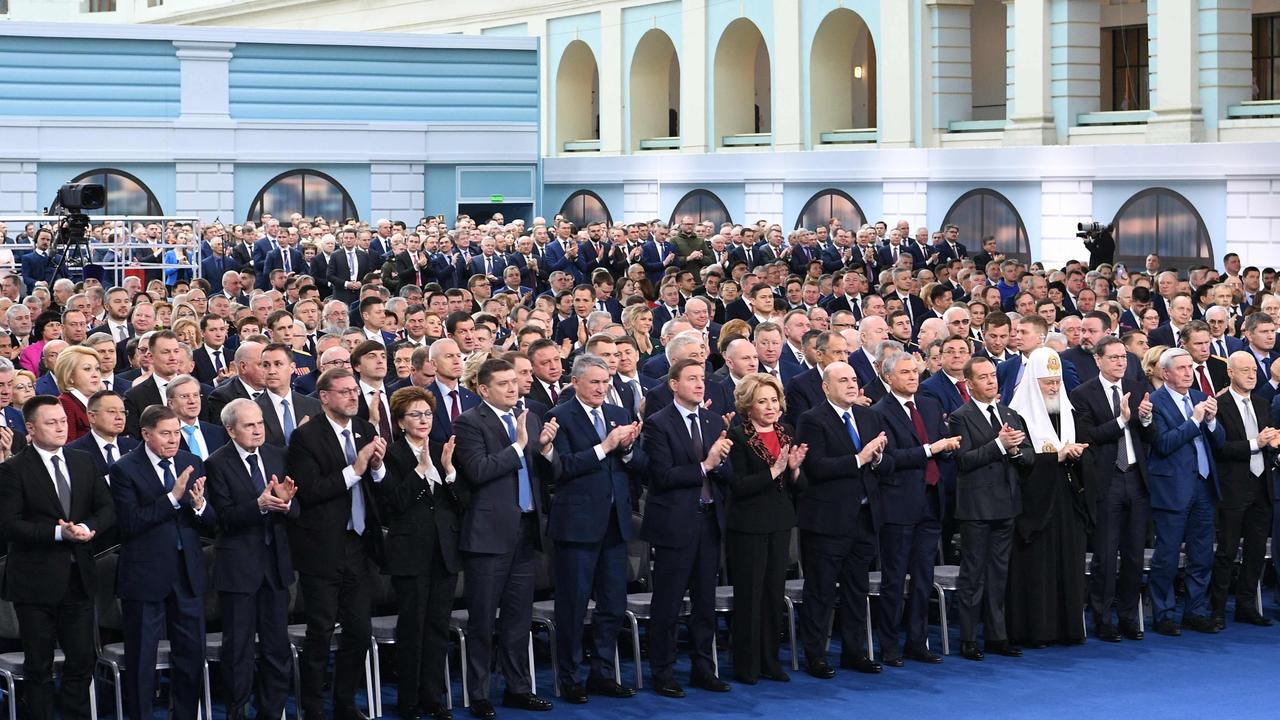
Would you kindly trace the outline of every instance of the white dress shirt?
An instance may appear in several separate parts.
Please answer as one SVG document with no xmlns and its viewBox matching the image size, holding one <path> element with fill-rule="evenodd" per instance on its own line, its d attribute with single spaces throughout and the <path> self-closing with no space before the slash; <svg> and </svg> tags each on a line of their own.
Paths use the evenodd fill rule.
<svg viewBox="0 0 1280 720">
<path fill-rule="evenodd" d="M 62 453 L 61 448 L 52 452 L 47 451 L 34 444 L 30 445 L 35 449 L 44 465 L 50 481 L 53 485 L 54 493 L 58 494 L 57 482 L 52 458 L 58 457 L 60 466 L 60 471 L 67 480 L 70 489 L 70 475 L 65 458 Z M 62 541 L 62 526 L 55 526 L 54 531 L 55 541 Z M 76 524 L 87 532 L 90 528 L 82 522 Z"/>
<path fill-rule="evenodd" d="M 339 424 L 326 414 L 326 419 L 329 423 L 337 439 L 340 448 L 345 456 L 345 448 L 346 440 L 343 436 L 344 431 L 350 431 L 350 441 L 358 454 L 358 441 L 361 437 L 349 421 L 344 425 Z M 360 481 L 361 476 L 355 472 L 354 465 L 347 465 L 342 472 L 346 486 L 349 490 Z M 382 481 L 385 476 L 385 464 L 371 471 L 374 483 Z"/>
</svg>

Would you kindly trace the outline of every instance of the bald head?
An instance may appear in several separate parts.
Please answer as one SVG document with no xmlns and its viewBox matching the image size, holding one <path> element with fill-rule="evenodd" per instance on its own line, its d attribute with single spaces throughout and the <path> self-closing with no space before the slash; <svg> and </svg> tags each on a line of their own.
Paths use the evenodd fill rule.
<svg viewBox="0 0 1280 720">
<path fill-rule="evenodd" d="M 1233 353 L 1227 359 L 1228 376 L 1233 390 L 1242 395 L 1247 395 L 1255 388 L 1257 381 L 1258 363 L 1250 352 L 1241 350 Z"/>
</svg>

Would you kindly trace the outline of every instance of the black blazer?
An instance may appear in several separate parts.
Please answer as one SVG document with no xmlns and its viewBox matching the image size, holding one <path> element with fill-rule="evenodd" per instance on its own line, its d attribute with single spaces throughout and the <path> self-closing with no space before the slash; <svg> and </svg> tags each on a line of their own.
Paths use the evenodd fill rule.
<svg viewBox="0 0 1280 720">
<path fill-rule="evenodd" d="M 218 378 L 218 371 L 214 368 L 214 364 L 205 346 L 201 345 L 193 349 L 194 370 L 193 375 L 203 384 L 216 385 Z M 221 356 L 224 368 L 234 362 L 234 349 L 225 343 L 221 349 Z"/>
<path fill-rule="evenodd" d="M 238 377 L 233 377 L 218 385 L 205 397 L 202 408 L 204 420 L 216 424 L 220 423 L 220 414 L 222 409 L 233 400 L 239 398 L 249 399 L 250 397 L 243 384 Z"/>
<path fill-rule="evenodd" d="M 729 482 L 727 530 L 744 533 L 761 534 L 790 530 L 796 525 L 795 496 L 803 487 L 802 482 L 791 482 L 789 469 L 781 477 L 784 485 L 780 488 L 772 476 L 769 463 L 748 445 L 747 431 L 741 426 L 735 425 L 729 429 L 727 437 L 733 442 L 729 457 L 733 470 Z M 797 443 L 794 430 L 784 423 L 783 430 Z"/>
<path fill-rule="evenodd" d="M 150 405 L 165 404 L 154 376 L 140 383 L 135 383 L 124 396 L 125 406 L 127 416 L 124 434 L 134 438 L 140 438 L 140 415 Z"/>
<path fill-rule="evenodd" d="M 106 477 L 109 472 L 109 466 L 91 431 L 65 446 L 89 454 L 93 460 L 99 475 Z M 114 457 L 117 461 L 124 455 L 132 451 L 139 445 L 139 441 L 122 434 L 116 437 L 114 452 Z M 98 533 L 101 538 L 102 533 Z"/>
<path fill-rule="evenodd" d="M 1107 497 L 1114 472 L 1120 443 L 1123 439 L 1123 429 L 1116 420 L 1109 395 L 1099 376 L 1082 384 L 1070 393 L 1070 400 L 1076 414 L 1076 428 L 1077 442 L 1089 444 L 1080 461 L 1088 508 L 1093 522 L 1098 519 L 1093 516 L 1099 501 Z M 1147 448 L 1154 438 L 1154 421 L 1143 427 L 1138 416 L 1138 407 L 1146 391 L 1144 385 L 1122 377 L 1120 394 L 1129 393 L 1130 419 L 1128 426 L 1133 446 L 1136 471 L 1145 486 L 1148 482 L 1146 463 Z"/>
<path fill-rule="evenodd" d="M 64 514 L 53 480 L 35 449 L 29 447 L 0 465 L 0 537 L 8 543 L 8 557 L 0 590 L 0 597 L 15 603 L 54 605 L 63 599 L 73 566 L 79 574 L 85 591 L 93 598 L 95 583 L 92 544 L 55 540 L 55 529 L 60 519 L 83 524 L 99 533 L 109 530 L 115 523 L 115 509 L 107 486 L 88 454 L 64 448 L 65 470 L 71 489 L 71 510 L 69 518 Z"/>
<path fill-rule="evenodd" d="M 953 459 L 954 453 L 948 452 L 925 458 L 925 439 L 919 436 L 909 414 L 895 396 L 887 393 L 871 407 L 884 421 L 887 440 L 886 454 L 894 457 L 894 473 L 880 475 L 880 491 L 884 521 L 891 524 L 914 525 L 922 520 L 928 501 L 926 494 L 926 468 L 928 462 L 934 462 L 938 468 L 940 483 L 944 465 Z M 918 392 L 912 398 L 926 430 L 930 444 L 948 436 L 944 410 L 940 402 L 931 396 Z M 941 513 L 945 515 L 945 492 L 938 492 Z"/>
<path fill-rule="evenodd" d="M 276 580 L 281 588 L 293 584 L 294 576 L 285 521 L 279 513 L 262 513 L 257 506 L 257 499 L 261 492 L 251 479 L 247 468 L 234 444 L 229 443 L 210 455 L 206 463 L 206 494 L 217 513 L 219 531 L 214 544 L 216 550 L 213 579 L 215 589 L 221 592 L 252 593 L 259 589 L 272 566 L 268 559 L 271 554 L 275 555 Z M 282 483 L 285 478 L 285 454 L 282 449 L 266 445 L 257 450 L 264 483 L 270 483 L 273 476 Z M 294 499 L 286 515 L 295 520 L 299 515 L 299 503 Z"/>
<path fill-rule="evenodd" d="M 854 531 L 862 499 L 866 498 L 877 533 L 882 521 L 879 494 L 879 478 L 892 475 L 895 468 L 894 456 L 886 452 L 877 467 L 857 467 L 855 458 L 857 450 L 843 420 L 825 400 L 800 416 L 796 435 L 809 446 L 802 468 L 808 480 L 808 488 L 801 494 L 798 506 L 798 525 L 803 530 L 828 535 L 851 535 Z M 885 429 L 880 416 L 869 409 L 854 405 L 851 409 L 854 424 L 863 443 L 869 442 Z"/>
<path fill-rule="evenodd" d="M 327 266 L 327 274 L 326 281 L 331 287 L 332 298 L 350 303 L 358 297 L 358 291 L 348 289 L 343 286 L 344 283 L 353 280 L 358 281 L 375 268 L 374 259 L 370 257 L 369 253 L 359 248 L 355 248 L 357 267 L 353 270 L 348 263 L 346 248 L 338 247 L 330 257 Z"/>
<path fill-rule="evenodd" d="M 698 414 L 703 447 L 695 456 L 687 423 L 677 405 L 672 403 L 645 419 L 642 431 L 642 443 L 649 460 L 649 486 L 641 532 L 642 538 L 655 546 L 671 548 L 684 548 L 691 544 L 700 525 L 699 508 L 704 476 L 701 466 L 711 446 L 725 429 L 722 417 L 713 411 L 699 409 Z M 725 499 L 734 468 L 727 457 L 706 475 L 710 482 L 715 511 L 720 528 L 725 528 Z"/>
<path fill-rule="evenodd" d="M 263 413 L 265 432 L 265 443 L 279 447 L 285 447 L 283 428 L 275 411 L 274 403 L 268 392 L 263 391 L 255 401 Z M 289 397 L 290 407 L 294 416 L 295 430 L 300 426 L 304 418 L 319 418 L 323 413 L 322 405 L 318 400 L 295 391 L 291 391 Z"/>
<path fill-rule="evenodd" d="M 1226 439 L 1221 448 L 1214 450 L 1222 496 L 1219 507 L 1230 509 L 1242 509 L 1253 499 L 1257 482 L 1250 469 L 1251 453 L 1240 405 L 1229 391 L 1219 396 L 1217 419 L 1226 433 Z M 1276 458 L 1276 451 L 1266 447 L 1262 450 L 1263 462 L 1263 472 L 1262 479 L 1267 493 L 1265 498 L 1269 507 L 1274 504 L 1275 492 L 1272 469 Z M 1268 404 L 1255 393 L 1251 393 L 1250 398 L 1259 430 L 1274 426 Z"/>
<path fill-rule="evenodd" d="M 970 400 L 949 416 L 949 436 L 961 436 L 961 446 L 956 455 L 958 468 L 955 517 L 959 520 L 1001 520 L 1014 518 L 1021 512 L 1020 473 L 1029 471 L 1035 460 L 1029 435 L 1025 436 L 1016 458 L 1005 454 L 996 446 L 997 430 L 974 402 Z M 1026 433 L 1027 428 L 1018 413 L 1001 404 L 996 404 L 997 412 L 1002 423 Z"/>
<path fill-rule="evenodd" d="M 469 505 L 464 514 L 459 548 L 465 552 L 496 554 L 510 552 L 517 544 L 521 514 L 518 500 L 520 456 L 514 449 L 505 424 L 486 403 L 480 402 L 477 406 L 460 414 L 452 429 L 456 438 L 455 463 L 469 499 Z M 544 515 L 541 486 L 555 481 L 560 473 L 560 460 L 547 461 L 538 442 L 544 421 L 530 411 L 526 418 L 528 441 L 524 450 L 524 464 L 528 472 L 533 505 L 539 524 L 536 545 L 541 550 L 541 526 Z"/>
<path fill-rule="evenodd" d="M 288 449 L 286 471 L 296 484 L 297 490 L 294 501 L 301 503 L 301 515 L 289 522 L 289 539 L 295 567 L 299 572 L 330 579 L 336 575 L 343 552 L 348 522 L 351 518 L 351 496 L 342 472 L 348 466 L 344 450 L 327 417 L 317 417 L 295 429 Z M 385 555 L 377 505 L 372 492 L 373 470 L 368 468 L 357 485 L 364 498 L 365 518 L 364 544 L 370 558 L 380 565 Z M 377 435 L 369 423 L 357 417 L 351 419 L 352 441 L 357 452 Z"/>
<path fill-rule="evenodd" d="M 447 572 L 453 575 L 462 569 L 458 541 L 463 502 L 459 495 L 457 483 L 446 483 L 431 490 L 428 481 L 416 472 L 417 460 L 407 441 L 402 438 L 390 444 L 385 459 L 387 471 L 382 482 L 375 484 L 375 494 L 380 504 L 381 513 L 387 524 L 385 573 L 395 576 L 422 576 L 431 574 L 437 555 L 432 548 L 438 548 Z M 445 481 L 441 460 L 442 444 L 429 440 L 428 451 L 433 465 Z"/>
</svg>

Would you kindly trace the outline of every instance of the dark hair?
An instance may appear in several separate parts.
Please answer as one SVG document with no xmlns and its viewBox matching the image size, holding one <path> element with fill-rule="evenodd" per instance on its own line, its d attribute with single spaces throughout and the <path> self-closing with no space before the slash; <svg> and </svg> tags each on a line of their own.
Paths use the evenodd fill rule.
<svg viewBox="0 0 1280 720">
<path fill-rule="evenodd" d="M 482 363 L 477 373 L 476 378 L 477 385 L 483 385 L 487 386 L 492 380 L 492 376 L 496 373 L 510 370 L 514 372 L 514 366 L 505 360 L 498 358 L 490 358 Z"/>
<path fill-rule="evenodd" d="M 110 397 L 115 397 L 123 400 L 123 396 L 112 390 L 100 390 L 88 398 L 86 409 L 89 412 L 94 412 L 103 399 Z"/>
<path fill-rule="evenodd" d="M 211 313 L 207 313 L 201 317 L 199 323 L 201 332 L 205 331 L 209 322 L 216 320 L 223 320 L 225 323 L 225 318 L 219 315 Z"/>
<path fill-rule="evenodd" d="M 703 363 L 691 358 L 685 358 L 674 363 L 671 367 L 668 376 L 668 381 L 673 380 L 679 381 L 684 371 L 691 367 L 704 367 Z"/>
<path fill-rule="evenodd" d="M 36 395 L 26 401 L 22 408 L 23 421 L 28 424 L 33 424 L 35 415 L 39 408 L 49 406 L 61 406 L 60 400 L 56 396 L 48 395 Z"/>
<path fill-rule="evenodd" d="M 366 309 L 374 305 L 384 305 L 385 302 L 380 295 L 371 295 L 360 301 L 359 308 L 361 314 L 363 314 Z"/>
<path fill-rule="evenodd" d="M 1258 325 L 1265 323 L 1269 323 L 1274 324 L 1274 319 L 1268 314 L 1261 311 L 1257 311 L 1246 316 L 1241 328 L 1242 332 L 1251 332 L 1257 329 Z"/>
<path fill-rule="evenodd" d="M 984 319 L 983 326 L 984 330 L 993 327 L 1000 327 L 1011 326 L 1011 321 L 1008 315 L 1000 311 L 992 311 L 987 314 Z"/>
<path fill-rule="evenodd" d="M 292 325 L 293 317 L 288 311 L 282 310 L 271 312 L 266 321 L 266 326 L 268 330 L 278 323 L 281 319 L 288 318 Z"/>
<path fill-rule="evenodd" d="M 975 355 L 966 362 L 964 368 L 964 375 L 967 381 L 972 381 L 976 373 L 975 367 L 981 363 L 985 363 L 996 364 L 989 357 L 981 355 Z"/>
<path fill-rule="evenodd" d="M 273 342 L 266 345 L 261 351 L 261 355 L 264 355 L 268 352 L 277 351 L 284 352 L 291 363 L 294 362 L 293 349 L 289 344 L 278 342 Z"/>
<path fill-rule="evenodd" d="M 547 348 L 552 348 L 559 354 L 560 346 L 553 340 L 545 338 L 534 341 L 531 343 L 527 351 L 527 355 L 532 359 L 533 355 L 537 352 Z"/>
<path fill-rule="evenodd" d="M 162 330 L 151 335 L 148 341 L 148 349 L 153 352 L 159 340 L 164 339 L 170 339 L 180 343 L 182 343 L 175 333 L 169 330 Z"/>
<path fill-rule="evenodd" d="M 1123 344 L 1122 340 L 1111 335 L 1107 334 L 1102 337 L 1094 346 L 1093 353 L 1098 357 L 1102 357 L 1105 353 L 1107 348 L 1114 344 Z M 1126 332 L 1126 336 L 1130 334 Z"/>
<path fill-rule="evenodd" d="M 447 334 L 451 337 L 454 333 L 459 323 L 467 321 L 473 320 L 470 314 L 463 311 L 455 311 L 447 316 L 445 322 L 445 327 Z"/>
<path fill-rule="evenodd" d="M 1100 321 L 1104 331 L 1111 329 L 1111 318 L 1106 312 L 1095 310 L 1084 315 L 1084 319 L 1088 319 L 1092 318 Z"/>
<path fill-rule="evenodd" d="M 939 283 L 930 290 L 929 298 L 931 302 L 935 302 L 944 296 L 944 294 L 951 294 L 951 288 L 943 284 Z"/>
<path fill-rule="evenodd" d="M 350 361 L 353 368 L 357 367 L 360 361 L 364 356 L 376 351 L 386 352 L 386 348 L 382 343 L 375 340 L 366 340 L 358 345 L 350 354 Z"/>
<path fill-rule="evenodd" d="M 144 409 L 140 417 L 139 422 L 140 428 L 144 430 L 153 429 L 157 426 L 159 422 L 171 419 L 177 419 L 176 413 L 166 405 L 152 405 Z"/>
<path fill-rule="evenodd" d="M 1207 323 L 1199 320 L 1191 320 L 1179 330 L 1178 336 L 1182 345 L 1186 345 L 1193 333 L 1198 332 L 1212 333 Z"/>
</svg>

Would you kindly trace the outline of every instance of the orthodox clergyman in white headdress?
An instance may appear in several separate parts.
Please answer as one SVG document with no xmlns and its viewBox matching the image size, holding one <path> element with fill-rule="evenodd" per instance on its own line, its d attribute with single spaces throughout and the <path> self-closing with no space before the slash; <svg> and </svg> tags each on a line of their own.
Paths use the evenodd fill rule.
<svg viewBox="0 0 1280 720">
<path fill-rule="evenodd" d="M 1062 382 L 1062 361 L 1054 350 L 1044 347 L 1032 351 L 1024 377 L 1008 405 L 1023 417 L 1036 458 L 1032 470 L 1021 478 L 1022 513 L 1017 519 L 1009 573 L 1007 609 L 1009 640 L 1031 649 L 1054 643 L 1073 644 L 1085 641 L 1085 634 L 1080 606 L 1085 596 L 1086 509 L 1078 459 L 1086 446 L 1076 442 L 1075 414 Z"/>
</svg>

